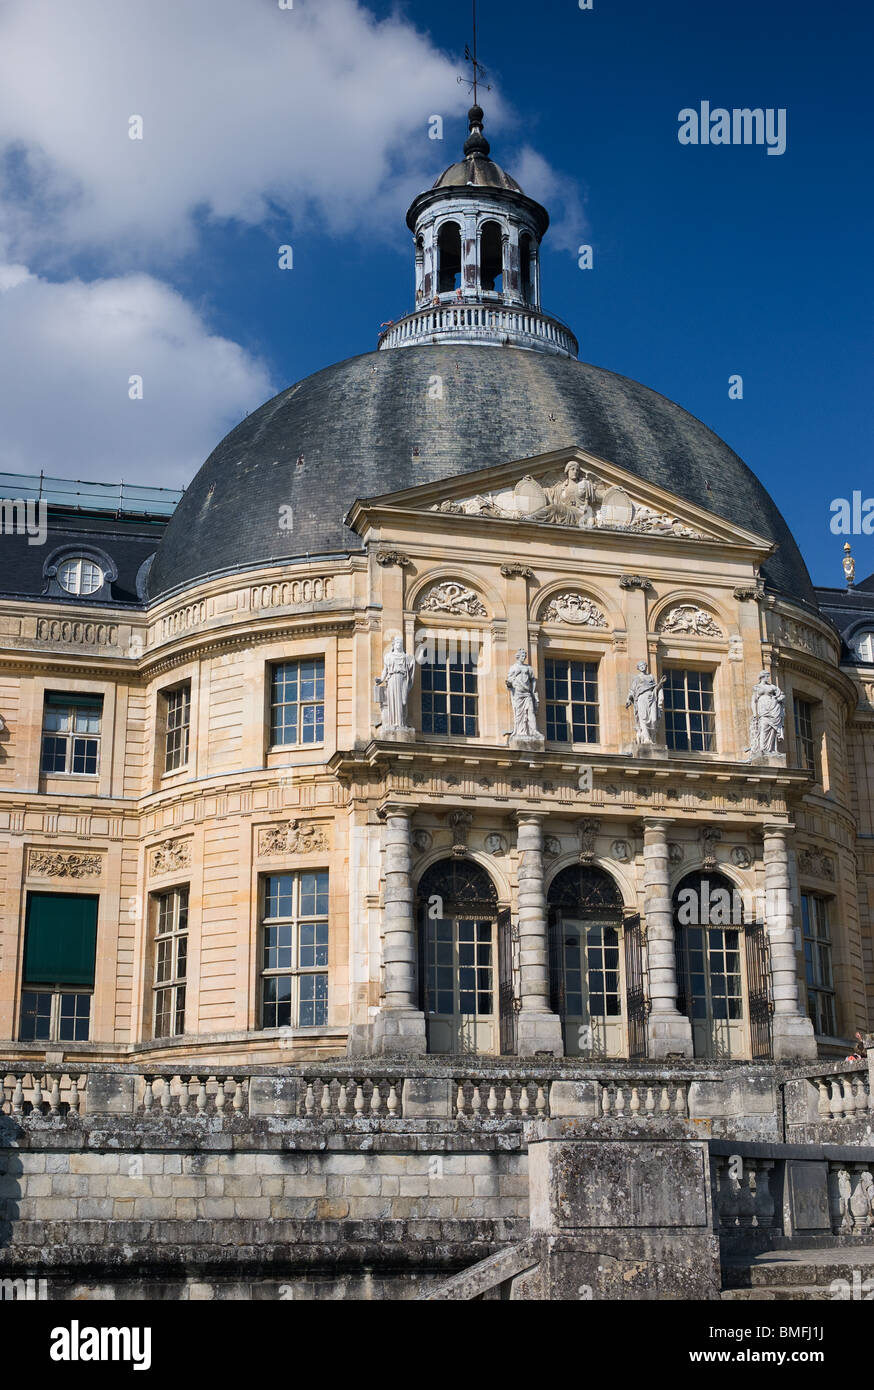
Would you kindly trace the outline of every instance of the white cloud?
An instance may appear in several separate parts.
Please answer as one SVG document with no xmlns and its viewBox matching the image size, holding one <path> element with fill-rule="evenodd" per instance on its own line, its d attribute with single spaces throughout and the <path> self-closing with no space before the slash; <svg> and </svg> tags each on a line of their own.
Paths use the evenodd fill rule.
<svg viewBox="0 0 874 1390">
<path fill-rule="evenodd" d="M 388 233 L 396 236 L 403 197 L 432 182 L 443 145 L 427 139 L 428 116 L 457 114 L 465 107 L 465 89 L 457 83 L 457 66 L 407 23 L 397 18 L 379 22 L 356 0 L 296 0 L 292 10 L 281 10 L 275 0 L 44 0 L 6 0 L 0 11 L 0 145 L 18 152 L 6 190 L 6 233 L 20 253 L 33 245 L 63 253 L 98 247 L 116 268 L 144 265 L 144 256 L 171 258 L 195 245 L 197 214 L 257 224 L 278 208 L 295 222 L 316 217 L 332 231 L 347 234 L 363 223 L 377 227 L 388 216 Z M 130 116 L 143 118 L 143 140 L 128 139 Z M 490 122 L 501 116 L 497 97 L 490 103 Z"/>
<path fill-rule="evenodd" d="M 173 487 L 185 483 L 227 430 L 274 392 L 267 369 L 231 341 L 212 335 L 198 314 L 173 290 L 146 274 L 115 277 L 88 284 L 75 280 L 56 284 L 29 273 L 24 266 L 0 266 L 0 396 L 0 470 L 115 481 L 120 479 Z M 143 399 L 130 400 L 128 382 L 133 374 L 143 378 Z"/>
<path fill-rule="evenodd" d="M 555 171 L 542 156 L 530 146 L 524 146 L 511 164 L 511 172 L 526 193 L 547 207 L 551 220 L 546 243 L 553 249 L 576 253 L 582 237 L 588 230 L 588 222 L 584 209 L 583 197 L 575 181 Z"/>
</svg>

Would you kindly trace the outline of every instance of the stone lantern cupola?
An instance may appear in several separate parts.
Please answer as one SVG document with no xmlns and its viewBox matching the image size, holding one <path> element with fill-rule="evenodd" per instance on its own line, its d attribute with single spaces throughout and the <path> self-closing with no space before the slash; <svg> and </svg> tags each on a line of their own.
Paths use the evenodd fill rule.
<svg viewBox="0 0 874 1390">
<path fill-rule="evenodd" d="M 483 110 L 476 104 L 469 111 L 469 132 L 462 160 L 446 169 L 432 187 L 415 198 L 406 217 L 415 245 L 415 310 L 389 326 L 378 343 L 381 349 L 435 343 L 456 342 L 518 347 L 576 358 L 579 345 L 570 330 L 558 320 L 542 312 L 540 288 L 540 244 L 549 224 L 549 214 L 540 204 L 525 195 L 515 180 L 490 158 L 490 145 L 483 133 Z"/>
</svg>

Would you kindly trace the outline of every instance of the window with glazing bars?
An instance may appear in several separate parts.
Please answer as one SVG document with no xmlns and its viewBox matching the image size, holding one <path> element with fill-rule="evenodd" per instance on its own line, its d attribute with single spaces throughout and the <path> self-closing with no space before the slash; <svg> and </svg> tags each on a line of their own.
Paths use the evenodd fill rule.
<svg viewBox="0 0 874 1390">
<path fill-rule="evenodd" d="M 799 698 L 794 698 L 793 703 L 797 761 L 800 766 L 813 773 L 817 771 L 816 749 L 813 719 L 813 703 Z"/>
<path fill-rule="evenodd" d="M 837 1034 L 834 984 L 832 965 L 832 947 L 828 899 L 810 894 L 801 894 L 805 967 L 809 1015 L 813 1022 L 815 1034 L 834 1038 Z"/>
<path fill-rule="evenodd" d="M 476 736 L 478 732 L 478 680 L 476 664 L 470 659 L 423 664 L 421 668 L 421 727 L 423 733 L 456 735 L 466 737 Z"/>
<path fill-rule="evenodd" d="M 667 747 L 676 751 L 715 751 L 715 723 L 712 673 L 693 670 L 669 669 L 666 673 L 666 683 L 664 689 L 664 710 Z"/>
<path fill-rule="evenodd" d="M 165 772 L 171 772 L 184 766 L 188 763 L 190 728 L 190 684 L 185 684 L 164 692 L 166 718 L 165 749 Z"/>
<path fill-rule="evenodd" d="M 186 885 L 155 896 L 154 1038 L 178 1036 L 185 1032 L 185 1023 L 189 889 Z"/>
<path fill-rule="evenodd" d="M 271 745 L 315 744 L 324 740 L 324 714 L 325 672 L 323 659 L 309 659 L 278 664 L 272 668 L 271 691 Z"/>
<path fill-rule="evenodd" d="M 310 1027 L 327 1025 L 328 1015 L 329 894 L 327 870 L 266 876 L 263 885 L 262 946 L 262 1027 L 267 1028 L 286 1026 Z"/>
<path fill-rule="evenodd" d="M 546 736 L 550 741 L 596 743 L 599 737 L 598 684 L 598 662 L 547 659 L 545 664 Z"/>
<path fill-rule="evenodd" d="M 46 692 L 44 704 L 41 767 L 43 773 L 50 774 L 94 776 L 98 773 L 102 707 L 102 696 L 92 696 Z"/>
</svg>

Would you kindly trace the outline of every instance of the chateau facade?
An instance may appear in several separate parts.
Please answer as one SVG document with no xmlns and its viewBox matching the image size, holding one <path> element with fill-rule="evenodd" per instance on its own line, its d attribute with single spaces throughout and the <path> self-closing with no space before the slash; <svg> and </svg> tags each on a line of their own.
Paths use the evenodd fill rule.
<svg viewBox="0 0 874 1390">
<path fill-rule="evenodd" d="M 0 1038 L 7 1058 L 49 1065 L 96 1062 L 276 1064 L 350 1056 L 412 1055 L 738 1061 L 839 1058 L 874 1021 L 874 768 L 874 584 L 816 591 L 774 502 L 731 450 L 685 411 L 633 382 L 579 362 L 573 332 L 542 310 L 539 249 L 549 218 L 492 160 L 476 106 L 464 157 L 409 209 L 416 270 L 414 310 L 385 331 L 378 350 L 315 374 L 247 417 L 210 457 L 168 518 L 154 502 L 50 504 L 46 546 L 6 536 L 0 605 L 0 876 Z"/>
</svg>

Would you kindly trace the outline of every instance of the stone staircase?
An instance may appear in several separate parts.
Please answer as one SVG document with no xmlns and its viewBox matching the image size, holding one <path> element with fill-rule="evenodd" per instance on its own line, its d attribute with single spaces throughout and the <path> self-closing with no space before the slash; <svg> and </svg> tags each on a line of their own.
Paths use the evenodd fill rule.
<svg viewBox="0 0 874 1390">
<path fill-rule="evenodd" d="M 770 1251 L 749 1257 L 735 1256 L 722 1260 L 723 1288 L 720 1298 L 727 1301 L 874 1301 L 874 1245 Z"/>
</svg>

